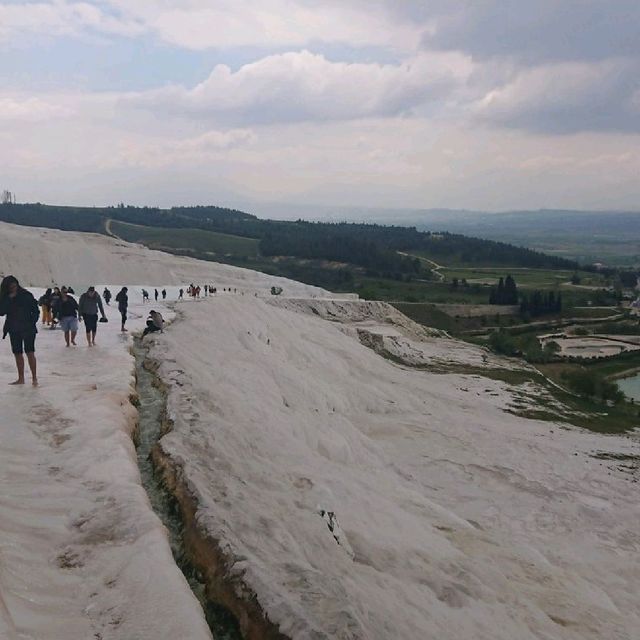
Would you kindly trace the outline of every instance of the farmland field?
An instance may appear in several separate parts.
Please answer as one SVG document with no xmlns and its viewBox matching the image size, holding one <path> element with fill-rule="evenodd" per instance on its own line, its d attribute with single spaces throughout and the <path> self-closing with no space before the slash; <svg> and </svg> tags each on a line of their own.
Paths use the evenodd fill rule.
<svg viewBox="0 0 640 640">
<path fill-rule="evenodd" d="M 136 242 L 155 249 L 162 249 L 187 253 L 203 253 L 214 255 L 256 256 L 259 252 L 259 240 L 198 229 L 150 227 L 111 220 L 110 225 L 111 232 L 126 241 Z"/>
</svg>

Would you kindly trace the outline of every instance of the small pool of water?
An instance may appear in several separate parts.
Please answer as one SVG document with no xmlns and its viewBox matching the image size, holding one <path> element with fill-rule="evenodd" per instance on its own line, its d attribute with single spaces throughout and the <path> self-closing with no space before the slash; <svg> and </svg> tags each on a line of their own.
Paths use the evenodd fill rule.
<svg viewBox="0 0 640 640">
<path fill-rule="evenodd" d="M 629 377 L 616 380 L 618 386 L 627 397 L 631 398 L 640 403 L 640 373 L 639 373 Z"/>
<path fill-rule="evenodd" d="M 163 414 L 165 407 L 165 396 L 154 384 L 154 375 L 143 366 L 147 352 L 140 339 L 135 339 L 133 349 L 136 366 L 136 386 L 139 402 L 137 457 L 143 485 L 154 510 L 168 530 L 171 549 L 175 560 L 202 606 L 208 623 L 215 640 L 242 640 L 236 619 L 228 610 L 211 602 L 206 595 L 205 586 L 199 579 L 198 573 L 190 562 L 184 546 L 183 535 L 183 525 L 178 506 L 174 498 L 166 489 L 159 474 L 156 474 L 150 455 L 153 448 L 161 436 Z"/>
</svg>

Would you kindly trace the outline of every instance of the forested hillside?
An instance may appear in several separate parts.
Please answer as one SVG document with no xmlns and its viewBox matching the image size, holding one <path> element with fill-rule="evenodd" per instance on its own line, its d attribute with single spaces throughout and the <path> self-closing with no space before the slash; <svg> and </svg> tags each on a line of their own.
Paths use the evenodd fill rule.
<svg viewBox="0 0 640 640">
<path fill-rule="evenodd" d="M 282 256 L 347 263 L 390 276 L 415 274 L 425 269 L 416 257 L 401 256 L 397 252 L 408 252 L 440 261 L 476 265 L 501 265 L 519 267 L 576 269 L 578 265 L 572 261 L 503 243 L 469 237 L 457 234 L 419 231 L 414 227 L 389 226 L 358 223 L 323 223 L 298 220 L 294 222 L 263 220 L 242 211 L 213 206 L 159 208 L 124 206 L 97 208 L 52 206 L 39 204 L 8 204 L 0 206 L 0 220 L 25 225 L 104 233 L 106 221 L 110 219 L 149 227 L 198 229 L 257 239 L 263 256 Z"/>
</svg>

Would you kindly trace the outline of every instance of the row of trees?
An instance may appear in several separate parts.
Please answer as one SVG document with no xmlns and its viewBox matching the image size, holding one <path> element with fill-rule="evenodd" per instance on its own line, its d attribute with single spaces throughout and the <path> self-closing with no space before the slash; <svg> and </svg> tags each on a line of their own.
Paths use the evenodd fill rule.
<svg viewBox="0 0 640 640">
<path fill-rule="evenodd" d="M 600 401 L 605 403 L 610 402 L 614 404 L 619 404 L 625 400 L 625 396 L 616 383 L 608 380 L 603 376 L 594 371 L 586 369 L 565 372 L 562 376 L 564 383 L 574 392 L 591 399 Z"/>
<path fill-rule="evenodd" d="M 547 292 L 537 290 L 529 294 L 522 295 L 520 306 L 520 310 L 522 314 L 531 317 L 536 317 L 544 315 L 561 313 L 562 309 L 562 298 L 561 293 L 552 291 Z"/>
<path fill-rule="evenodd" d="M 517 305 L 519 299 L 517 286 L 515 281 L 511 275 L 508 275 L 505 280 L 502 276 L 499 280 L 497 287 L 493 287 L 491 290 L 489 300 L 489 304 L 496 305 Z"/>
<path fill-rule="evenodd" d="M 489 304 L 496 305 L 520 305 L 520 310 L 523 316 L 530 317 L 536 317 L 551 314 L 556 314 L 562 312 L 562 298 L 561 293 L 552 291 L 542 291 L 538 290 L 528 293 L 519 294 L 516 282 L 512 276 L 510 274 L 505 278 L 500 278 L 497 286 L 492 288 L 490 293 Z"/>
<path fill-rule="evenodd" d="M 400 255 L 369 239 L 333 233 L 330 228 L 319 228 L 306 225 L 301 225 L 280 229 L 276 232 L 269 232 L 260 242 L 260 252 L 266 256 L 293 256 L 310 259 L 326 260 L 359 265 L 371 273 L 408 274 L 419 274 L 422 269 L 420 260 Z"/>
</svg>

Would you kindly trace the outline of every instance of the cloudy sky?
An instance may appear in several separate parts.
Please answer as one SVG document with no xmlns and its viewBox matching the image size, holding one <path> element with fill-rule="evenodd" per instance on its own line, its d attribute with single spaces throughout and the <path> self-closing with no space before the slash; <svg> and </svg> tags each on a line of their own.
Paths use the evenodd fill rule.
<svg viewBox="0 0 640 640">
<path fill-rule="evenodd" d="M 277 202 L 368 207 L 507 209 L 549 207 L 640 209 L 640 1 L 634 0 L 181 0 L 0 0 L 0 187 L 16 191 L 19 200 L 83 204 L 130 203 L 156 205 L 219 203 L 246 206 Z"/>
</svg>

